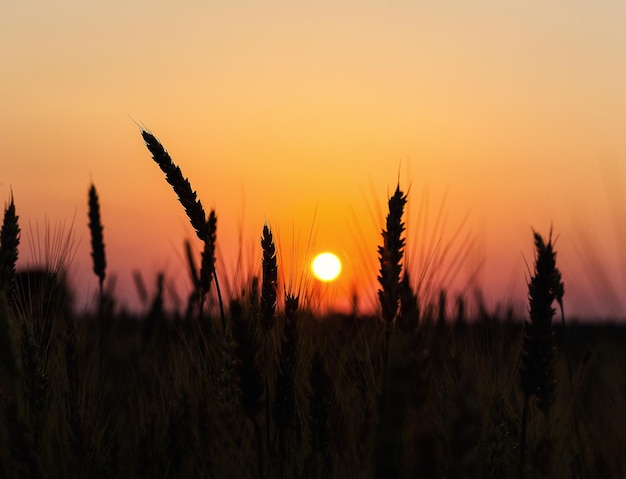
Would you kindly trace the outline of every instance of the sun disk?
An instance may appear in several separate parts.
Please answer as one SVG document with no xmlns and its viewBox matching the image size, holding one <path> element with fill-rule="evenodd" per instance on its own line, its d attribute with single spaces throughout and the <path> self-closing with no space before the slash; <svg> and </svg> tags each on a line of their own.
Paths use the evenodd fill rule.
<svg viewBox="0 0 626 479">
<path fill-rule="evenodd" d="M 341 272 L 341 263 L 338 257 L 334 253 L 326 252 L 320 254 L 315 257 L 311 265 L 313 273 L 318 280 L 326 282 L 333 281 L 338 277 Z"/>
</svg>

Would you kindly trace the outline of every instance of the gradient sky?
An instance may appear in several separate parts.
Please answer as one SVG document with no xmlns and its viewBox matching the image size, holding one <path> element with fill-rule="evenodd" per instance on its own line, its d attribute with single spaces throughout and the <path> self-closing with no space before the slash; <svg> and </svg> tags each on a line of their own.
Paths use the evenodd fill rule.
<svg viewBox="0 0 626 479">
<path fill-rule="evenodd" d="M 398 182 L 409 192 L 408 249 L 415 279 L 434 250 L 430 270 L 454 292 L 481 288 L 490 308 L 508 300 L 524 303 L 529 263 L 533 263 L 532 227 L 546 235 L 553 224 L 566 291 L 566 312 L 586 316 L 623 314 L 626 267 L 626 196 L 626 3 L 618 1 L 521 2 L 514 7 L 503 2 L 342 1 L 338 2 L 216 1 L 145 2 L 7 1 L 0 4 L 0 194 L 6 203 L 13 192 L 23 231 L 19 265 L 26 266 L 42 256 L 33 245 L 45 243 L 45 230 L 73 229 L 72 281 L 84 299 L 98 288 L 91 270 L 86 196 L 92 179 L 100 194 L 109 276 L 116 278 L 116 294 L 129 306 L 138 304 L 131 271 L 140 269 L 151 290 L 160 270 L 184 299 L 189 288 L 182 251 L 185 237 L 200 249 L 180 205 L 144 146 L 135 121 L 155 133 L 197 190 L 206 209 L 216 208 L 224 283 L 238 284 L 258 263 L 262 225 L 269 221 L 279 240 L 285 281 L 300 281 L 306 258 L 319 251 L 334 250 L 345 263 L 341 280 L 323 292 L 326 304 L 343 304 L 356 287 L 363 307 L 375 301 L 376 256 L 386 201 Z M 451 285 L 445 276 L 456 250 L 465 259 Z M 439 257 L 460 223 L 467 217 L 447 259 Z"/>
</svg>

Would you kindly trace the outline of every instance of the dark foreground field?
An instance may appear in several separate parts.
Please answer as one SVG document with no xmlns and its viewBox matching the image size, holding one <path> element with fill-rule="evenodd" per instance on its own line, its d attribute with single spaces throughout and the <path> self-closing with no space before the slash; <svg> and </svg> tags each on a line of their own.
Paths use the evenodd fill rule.
<svg viewBox="0 0 626 479">
<path fill-rule="evenodd" d="M 388 357 L 385 361 L 386 324 L 378 317 L 318 316 L 292 307 L 275 315 L 271 324 L 262 325 L 254 302 L 241 299 L 228 307 L 224 325 L 219 314 L 199 320 L 169 319 L 156 302 L 145 318 L 106 317 L 105 335 L 99 340 L 99 322 L 92 318 L 73 318 L 57 308 L 43 316 L 36 312 L 12 314 L 6 304 L 1 308 L 14 333 L 12 351 L 2 350 L 0 417 L 0 477 L 290 477 L 527 477 L 625 477 L 626 471 L 626 328 L 613 325 L 570 325 L 566 331 L 556 327 L 555 397 L 545 414 L 531 397 L 527 417 L 525 452 L 519 453 L 524 397 L 520 384 L 521 321 L 480 314 L 471 319 L 420 317 L 419 324 L 397 324 L 390 335 Z M 568 378 L 566 354 L 570 362 L 572 382 Z"/>
</svg>

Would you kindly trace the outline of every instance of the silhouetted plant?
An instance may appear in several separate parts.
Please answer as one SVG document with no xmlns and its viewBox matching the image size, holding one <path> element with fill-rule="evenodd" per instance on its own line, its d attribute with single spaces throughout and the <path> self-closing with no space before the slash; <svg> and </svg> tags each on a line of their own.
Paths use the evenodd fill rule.
<svg viewBox="0 0 626 479">
<path fill-rule="evenodd" d="M 103 284 L 106 274 L 106 264 L 105 247 L 103 237 L 103 229 L 100 212 L 99 200 L 95 186 L 92 184 L 89 191 L 89 227 L 91 235 L 91 242 L 92 250 L 91 254 L 93 261 L 93 271 L 99 279 L 100 299 L 101 306 L 103 299 Z"/>
<path fill-rule="evenodd" d="M 202 316 L 202 306 L 206 295 L 210 292 L 211 280 L 214 275 L 215 265 L 216 260 L 215 256 L 216 242 L 216 236 L 217 218 L 214 210 L 211 210 L 209 214 L 208 223 L 208 239 L 204 243 L 204 250 L 202 254 L 201 268 L 199 277 L 200 295 L 200 316 Z"/>
<path fill-rule="evenodd" d="M 400 278 L 402 270 L 402 260 L 404 253 L 405 240 L 402 236 L 405 228 L 402 218 L 407 198 L 397 185 L 395 193 L 388 201 L 388 207 L 389 211 L 386 220 L 386 229 L 382 230 L 383 244 L 378 249 L 380 267 L 378 281 L 381 287 L 378 291 L 378 296 L 381 306 L 382 315 L 385 325 L 385 331 L 382 390 L 379 400 L 379 414 L 383 414 L 385 410 L 385 402 L 387 398 L 385 387 L 389 384 L 387 376 L 388 372 L 388 362 L 391 333 L 397 316 L 403 290 Z M 408 282 L 404 288 L 407 312 L 411 305 L 411 293 L 407 290 Z M 409 323 L 410 319 L 406 317 L 403 322 Z M 406 327 L 407 323 L 401 326 Z"/>
<path fill-rule="evenodd" d="M 262 281 L 260 303 L 260 322 L 266 332 L 271 329 L 274 323 L 274 319 L 277 297 L 277 286 L 278 276 L 276 250 L 271 230 L 268 225 L 264 225 L 261 243 L 263 253 L 262 262 Z"/>
<path fill-rule="evenodd" d="M 555 388 L 554 365 L 556 348 L 552 321 L 555 311 L 552 307 L 552 303 L 556 300 L 561 303 L 564 292 L 563 284 L 560 272 L 556 266 L 556 253 L 553 247 L 551 235 L 547 243 L 538 233 L 534 232 L 534 240 L 536 252 L 534 273 L 528 285 L 529 307 L 529 321 L 525 321 L 522 344 L 520 373 L 521 385 L 524 396 L 524 406 L 522 418 L 520 452 L 520 475 L 523 475 L 524 459 L 526 448 L 526 432 L 529 402 L 533 395 L 536 399 L 538 408 L 547 416 L 555 397 Z"/>
<path fill-rule="evenodd" d="M 93 271 L 99 279 L 99 289 L 98 314 L 100 330 L 99 335 L 99 349 L 102 355 L 104 341 L 104 330 L 105 326 L 104 317 L 104 305 L 105 301 L 104 286 L 104 282 L 106 274 L 106 264 L 105 247 L 103 237 L 103 228 L 100 215 L 100 209 L 98 196 L 95 186 L 92 184 L 89 191 L 89 226 L 91 237 L 91 243 L 92 249 L 91 254 L 93 262 Z"/>
<path fill-rule="evenodd" d="M 0 231 L 0 290 L 4 290 L 7 294 L 7 299 L 10 299 L 14 285 L 15 268 L 18 257 L 18 248 L 20 240 L 20 231 L 14 203 L 13 196 L 11 196 L 11 200 L 4 212 L 4 217 L 2 227 Z"/>
<path fill-rule="evenodd" d="M 13 326 L 11 322 L 9 305 L 15 288 L 15 266 L 17 261 L 20 232 L 13 197 L 11 197 L 10 204 L 5 208 L 3 223 L 0 232 L 0 369 L 5 369 L 11 379 L 15 379 L 17 374 L 17 360 L 15 346 Z"/>
<path fill-rule="evenodd" d="M 382 316 L 388 325 L 392 324 L 397 314 L 400 296 L 400 276 L 402 268 L 401 262 L 403 257 L 405 240 L 402 236 L 405 228 L 402 218 L 407 198 L 400 189 L 398 185 L 394 194 L 388 201 L 389 212 L 386 221 L 386 228 L 382 232 L 383 244 L 378 249 L 380 268 L 378 280 L 381 286 L 378 295 L 382 310 Z"/>
<path fill-rule="evenodd" d="M 158 140 L 149 132 L 142 130 L 142 136 L 154 160 L 165 174 L 167 182 L 171 185 L 186 213 L 199 239 L 204 242 L 206 262 L 203 258 L 203 267 L 208 268 L 214 249 L 216 234 L 216 216 L 212 210 L 208 221 L 201 202 L 197 197 L 197 193 L 192 189 L 188 180 L 183 175 L 179 167 L 173 163 L 170 156 Z M 215 280 L 222 321 L 225 322 L 225 318 L 218 278 L 215 269 L 215 264 L 213 263 L 211 272 Z"/>
</svg>

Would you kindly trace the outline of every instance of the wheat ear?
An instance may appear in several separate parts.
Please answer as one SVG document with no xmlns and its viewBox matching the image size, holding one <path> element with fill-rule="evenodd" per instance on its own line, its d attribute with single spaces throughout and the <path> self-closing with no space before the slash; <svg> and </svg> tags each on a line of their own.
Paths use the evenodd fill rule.
<svg viewBox="0 0 626 479">
<path fill-rule="evenodd" d="M 208 249 L 210 257 L 210 244 L 215 245 L 217 217 L 212 210 L 208 221 L 201 202 L 197 197 L 197 193 L 192 189 L 188 180 L 184 177 L 180 168 L 174 164 L 170 156 L 155 136 L 143 129 L 141 134 L 154 160 L 165 174 L 167 182 L 171 185 L 186 213 L 199 239 L 205 243 L 205 253 Z M 223 323 L 225 323 L 225 316 L 218 279 L 213 261 L 211 273 L 215 280 L 221 315 Z"/>
<path fill-rule="evenodd" d="M 278 276 L 276 250 L 271 229 L 266 225 L 264 225 L 262 238 L 261 239 L 261 244 L 263 252 L 262 261 L 262 282 L 260 304 L 260 321 L 265 331 L 269 331 L 273 327 L 277 296 L 277 280 Z"/>
<path fill-rule="evenodd" d="M 92 184 L 89 191 L 89 210 L 88 214 L 89 218 L 89 226 L 91 237 L 91 243 L 92 249 L 91 254 L 93 262 L 93 270 L 95 274 L 99 279 L 99 305 L 100 319 L 102 319 L 104 298 L 103 285 L 106 274 L 106 262 L 105 247 L 103 239 L 103 228 L 101 220 L 99 201 L 98 195 L 95 186 Z"/>
<path fill-rule="evenodd" d="M 20 230 L 16 213 L 13 196 L 11 194 L 11 199 L 9 205 L 5 208 L 3 223 L 0 232 L 0 290 L 5 290 L 9 299 L 14 285 L 15 268 L 18 257 L 18 248 L 20 240 Z"/>
<path fill-rule="evenodd" d="M 295 371 L 298 341 L 296 315 L 299 303 L 299 296 L 287 293 L 285 297 L 285 319 L 279 359 L 279 368 L 276 380 L 276 397 L 274 405 L 274 417 L 276 424 L 281 458 L 286 458 L 290 453 L 288 441 L 288 434 L 297 419 L 297 409 L 295 391 Z M 296 422 L 295 429 L 297 435 L 296 439 L 299 443 L 300 425 Z"/>
<path fill-rule="evenodd" d="M 386 228 L 382 232 L 383 245 L 378 247 L 380 266 L 378 281 L 381 287 L 378 292 L 379 301 L 381 305 L 383 318 L 388 325 L 392 324 L 397 315 L 401 288 L 400 284 L 401 264 L 404 252 L 405 239 L 402 237 L 405 227 L 402 221 L 403 212 L 407 198 L 400 189 L 398 185 L 394 194 L 388 201 L 389 212 L 386 219 Z"/>
<path fill-rule="evenodd" d="M 14 286 L 15 267 L 18 256 L 19 236 L 20 231 L 12 195 L 11 200 L 5 211 L 3 223 L 0 233 L 0 365 L 6 369 L 12 379 L 16 378 L 18 372 L 16 354 L 14 344 L 14 334 L 9 315 L 9 303 Z"/>
<path fill-rule="evenodd" d="M 199 279 L 200 293 L 200 316 L 202 316 L 202 308 L 205 296 L 210 292 L 211 280 L 215 275 L 215 266 L 216 260 L 215 256 L 216 242 L 216 238 L 217 218 L 214 210 L 210 210 L 207 226 L 208 224 L 208 237 L 204 244 L 204 249 L 202 256 L 201 266 Z M 216 277 L 216 289 L 219 288 Z"/>
<path fill-rule="evenodd" d="M 171 185 L 175 192 L 200 240 L 205 241 L 209 238 L 209 230 L 205 212 L 200 200 L 197 199 L 197 193 L 193 191 L 189 182 L 183 175 L 179 167 L 173 163 L 170 156 L 158 140 L 150 133 L 144 130 L 141 133 L 148 149 L 153 156 L 154 160 L 165 174 L 167 182 Z"/>
</svg>

